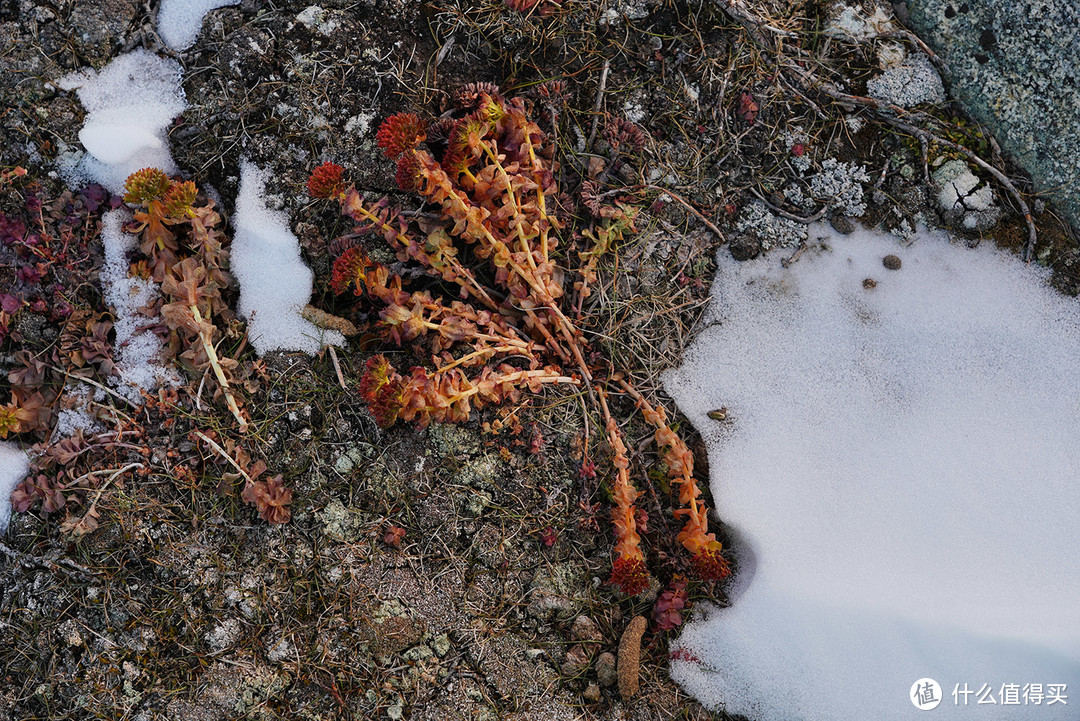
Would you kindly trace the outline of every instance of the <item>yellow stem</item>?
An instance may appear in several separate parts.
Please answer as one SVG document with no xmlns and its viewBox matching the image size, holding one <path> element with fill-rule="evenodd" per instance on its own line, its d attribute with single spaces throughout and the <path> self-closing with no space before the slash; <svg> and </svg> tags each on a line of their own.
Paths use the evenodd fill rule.
<svg viewBox="0 0 1080 721">
<path fill-rule="evenodd" d="M 247 422 L 241 413 L 227 379 L 221 366 L 215 349 L 211 341 L 210 332 L 206 329 L 214 327 L 209 324 L 204 324 L 202 317 L 197 305 L 189 306 L 199 327 L 199 336 L 219 384 L 226 397 L 227 405 L 239 424 L 241 432 L 247 432 Z"/>
<path fill-rule="evenodd" d="M 484 142 L 483 147 L 491 161 L 500 173 L 505 183 L 509 203 L 513 212 L 513 216 L 519 220 L 515 228 L 522 251 L 527 257 L 531 269 L 535 271 L 537 267 L 527 240 L 521 225 L 524 219 L 520 212 L 519 205 L 508 174 L 501 164 L 497 156 L 488 144 Z"/>
<path fill-rule="evenodd" d="M 491 310 L 497 310 L 498 306 L 490 297 L 484 289 L 475 279 L 469 270 L 462 266 L 455 258 L 448 256 L 447 260 L 458 274 L 472 286 L 461 284 L 473 297 L 481 301 Z M 393 232 L 398 242 L 407 246 L 410 239 L 366 209 L 363 205 L 358 204 L 360 213 L 371 222 L 384 230 Z"/>
</svg>

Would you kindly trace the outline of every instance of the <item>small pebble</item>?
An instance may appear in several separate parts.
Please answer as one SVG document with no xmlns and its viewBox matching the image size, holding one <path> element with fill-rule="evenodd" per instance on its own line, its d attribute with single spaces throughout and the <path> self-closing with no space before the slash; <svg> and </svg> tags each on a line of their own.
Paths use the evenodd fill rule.
<svg viewBox="0 0 1080 721">
<path fill-rule="evenodd" d="M 847 235 L 853 233 L 856 228 L 852 220 L 845 216 L 841 215 L 835 215 L 830 218 L 829 222 L 833 229 L 842 234 Z"/>
<path fill-rule="evenodd" d="M 892 270 L 899 270 L 902 264 L 901 260 L 898 256 L 890 254 L 884 257 L 882 261 L 885 268 Z"/>
<path fill-rule="evenodd" d="M 612 653 L 605 652 L 598 655 L 595 665 L 598 679 L 601 684 L 606 687 L 611 687 L 617 682 L 616 659 Z"/>
<path fill-rule="evenodd" d="M 601 692 L 599 686 L 594 683 L 590 683 L 583 694 L 585 700 L 591 703 L 595 703 L 601 700 Z"/>
<path fill-rule="evenodd" d="M 560 668 L 564 676 L 575 676 L 582 672 L 589 664 L 589 653 L 582 645 L 578 644 L 569 649 Z"/>
<path fill-rule="evenodd" d="M 862 283 L 864 289 L 871 289 L 875 288 L 877 284 L 875 280 L 871 278 L 866 278 Z"/>
<path fill-rule="evenodd" d="M 594 620 L 584 614 L 575 618 L 570 631 L 571 639 L 580 642 L 597 642 L 603 639 L 602 633 Z"/>
<path fill-rule="evenodd" d="M 761 251 L 761 243 L 756 234 L 748 233 L 749 234 L 739 235 L 731 240 L 729 246 L 731 254 L 734 260 L 741 262 L 755 258 Z"/>
</svg>

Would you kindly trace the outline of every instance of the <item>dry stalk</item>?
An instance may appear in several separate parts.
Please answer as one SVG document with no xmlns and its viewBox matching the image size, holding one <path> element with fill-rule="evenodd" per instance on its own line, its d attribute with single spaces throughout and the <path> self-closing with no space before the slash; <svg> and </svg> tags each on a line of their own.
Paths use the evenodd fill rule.
<svg viewBox="0 0 1080 721">
<path fill-rule="evenodd" d="M 196 303 L 189 307 L 199 328 L 199 337 L 215 375 L 226 398 L 227 405 L 239 424 L 241 432 L 247 432 L 248 423 L 240 411 L 224 371 L 221 366 L 215 349 L 212 342 L 211 336 L 213 325 L 204 322 Z"/>
</svg>

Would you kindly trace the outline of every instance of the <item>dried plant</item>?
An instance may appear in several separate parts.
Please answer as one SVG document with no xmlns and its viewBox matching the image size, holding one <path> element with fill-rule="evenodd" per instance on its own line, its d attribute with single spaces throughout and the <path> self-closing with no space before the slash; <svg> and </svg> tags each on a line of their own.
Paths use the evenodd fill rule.
<svg viewBox="0 0 1080 721">
<path fill-rule="evenodd" d="M 331 289 L 361 298 L 385 342 L 427 352 L 433 363 L 399 372 L 383 354 L 368 359 L 359 390 L 376 420 L 385 427 L 401 420 L 420 424 L 467 421 L 472 410 L 514 401 L 549 384 L 585 386 L 596 376 L 613 380 L 606 361 L 591 349 L 578 325 L 563 309 L 572 306 L 579 321 L 600 261 L 633 232 L 638 210 L 621 191 L 606 191 L 603 174 L 582 187 L 582 197 L 600 223 L 571 236 L 582 241 L 575 255 L 580 262 L 572 276 L 559 267 L 565 218 L 560 210 L 553 142 L 530 118 L 525 99 L 507 99 L 491 84 L 470 83 L 453 96 L 456 111 L 428 125 L 414 113 L 397 114 L 384 121 L 377 134 L 378 145 L 395 164 L 397 186 L 422 198 L 430 212 L 404 213 L 384 198 L 371 203 L 345 181 L 342 167 L 326 162 L 314 170 L 307 184 L 312 196 L 337 201 L 343 214 L 358 224 L 350 238 L 381 236 L 395 252 L 400 265 L 393 268 L 373 260 L 359 242 L 343 249 L 333 264 Z M 604 384 L 596 388 L 615 471 L 612 487 L 616 556 L 610 582 L 629 594 L 641 593 L 650 583 L 637 523 L 646 517 L 633 505 L 638 495 L 630 480 L 630 461 L 621 433 L 609 410 Z M 686 529 L 678 538 L 691 551 L 693 567 L 709 578 L 719 577 L 716 569 L 694 559 L 722 560 L 690 476 Z M 647 139 L 643 131 L 631 122 L 611 119 L 603 133 L 612 153 L 609 170 L 641 151 Z M 538 93 L 551 112 L 564 101 L 565 87 L 554 83 Z M 596 475 L 586 446 L 582 454 L 583 479 Z M 437 287 L 452 287 L 451 297 L 439 297 Z M 574 299 L 566 298 L 566 286 L 573 288 Z"/>
<path fill-rule="evenodd" d="M 215 316 L 228 319 L 231 315 L 220 293 L 232 282 L 227 272 L 228 256 L 223 244 L 222 219 L 209 199 L 196 207 L 198 192 L 194 183 L 171 180 L 161 169 L 145 168 L 130 175 L 125 184 L 125 201 L 138 206 L 128 230 L 140 234 L 140 251 L 149 258 L 154 279 L 161 283 L 161 291 L 169 302 L 161 308 L 161 317 L 184 349 L 181 355 L 197 371 L 211 370 L 229 409 L 243 432 L 247 430 L 247 421 L 240 408 L 229 378 L 237 366 L 236 360 L 218 357 L 214 338 L 220 333 L 213 321 Z M 186 231 L 184 238 L 189 254 L 180 260 L 179 230 Z"/>
</svg>

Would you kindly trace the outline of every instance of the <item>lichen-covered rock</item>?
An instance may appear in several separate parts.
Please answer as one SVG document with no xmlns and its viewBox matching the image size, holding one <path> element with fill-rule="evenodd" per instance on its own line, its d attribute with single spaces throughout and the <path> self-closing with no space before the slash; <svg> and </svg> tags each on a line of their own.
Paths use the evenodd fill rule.
<svg viewBox="0 0 1080 721">
<path fill-rule="evenodd" d="M 1080 61 L 1080 7 L 1072 0 L 1018 0 L 1012 3 L 995 0 L 911 0 L 910 21 L 917 33 L 948 63 L 950 91 L 975 119 L 989 127 L 1003 148 L 1031 174 L 1037 191 L 1044 193 L 1065 211 L 1075 226 L 1080 224 L 1080 88 L 1075 80 Z"/>
<path fill-rule="evenodd" d="M 987 183 L 982 183 L 963 160 L 953 160 L 945 163 L 933 173 L 933 179 L 938 188 L 936 200 L 945 223 L 960 230 L 975 231 L 986 230 L 994 226 L 1002 215 L 1002 210 L 996 205 L 994 191 Z"/>
</svg>

